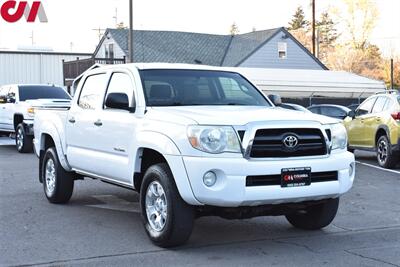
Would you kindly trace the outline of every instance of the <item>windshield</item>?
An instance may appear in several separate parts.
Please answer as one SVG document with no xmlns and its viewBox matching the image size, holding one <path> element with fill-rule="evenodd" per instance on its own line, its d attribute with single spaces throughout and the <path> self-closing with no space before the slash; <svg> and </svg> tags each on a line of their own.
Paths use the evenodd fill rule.
<svg viewBox="0 0 400 267">
<path fill-rule="evenodd" d="M 165 70 L 142 70 L 140 73 L 144 89 L 147 106 L 180 106 L 203 105 L 233 105 L 256 106 L 271 106 L 267 99 L 250 83 L 240 75 L 236 73 L 217 71 L 191 70 Z"/>
<path fill-rule="evenodd" d="M 65 99 L 70 100 L 71 98 L 68 94 L 64 89 L 60 87 L 46 86 L 19 86 L 19 100 L 22 101 L 30 100 L 43 99 Z"/>
</svg>

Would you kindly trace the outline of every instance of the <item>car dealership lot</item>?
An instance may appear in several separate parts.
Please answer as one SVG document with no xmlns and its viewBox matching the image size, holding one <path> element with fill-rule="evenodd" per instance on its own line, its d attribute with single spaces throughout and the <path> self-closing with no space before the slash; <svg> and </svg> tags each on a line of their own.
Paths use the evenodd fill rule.
<svg viewBox="0 0 400 267">
<path fill-rule="evenodd" d="M 138 211 L 138 196 L 135 192 L 115 187 L 96 181 L 77 181 L 72 199 L 68 205 L 53 205 L 48 203 L 44 196 L 42 187 L 38 181 L 37 158 L 32 154 L 18 154 L 14 146 L 0 146 L 0 265 L 41 265 L 130 266 L 134 265 L 149 266 L 159 265 L 164 266 L 190 265 L 203 266 L 239 266 L 248 265 L 307 266 L 333 265 L 340 266 L 356 265 L 371 266 L 400 266 L 400 200 L 398 196 L 400 191 L 400 167 L 393 171 L 387 171 L 358 163 L 356 181 L 352 191 L 342 198 L 339 214 L 332 225 L 321 231 L 311 232 L 298 230 L 291 227 L 283 217 L 267 217 L 244 220 L 229 221 L 217 218 L 206 217 L 196 221 L 194 232 L 187 245 L 171 250 L 161 249 L 153 245 L 146 236 Z M 377 166 L 373 153 L 357 152 L 357 161 Z M 0 144 L 14 143 L 0 137 Z"/>
</svg>

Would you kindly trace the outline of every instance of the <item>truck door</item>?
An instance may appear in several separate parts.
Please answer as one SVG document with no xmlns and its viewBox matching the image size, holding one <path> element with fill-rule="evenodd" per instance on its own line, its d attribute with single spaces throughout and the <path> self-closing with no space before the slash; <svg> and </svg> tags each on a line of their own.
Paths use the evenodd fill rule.
<svg viewBox="0 0 400 267">
<path fill-rule="evenodd" d="M 97 170 L 101 175 L 127 185 L 132 185 L 134 162 L 130 162 L 135 158 L 136 148 L 135 128 L 137 124 L 137 119 L 134 113 L 127 110 L 108 108 L 105 101 L 110 93 L 118 93 L 127 94 L 131 106 L 135 101 L 134 79 L 128 73 L 121 71 L 112 73 L 104 99 L 102 109 L 97 114 L 96 120 L 103 124 L 98 129 L 102 129 L 96 133 L 96 150 L 101 157 L 97 157 Z"/>
<path fill-rule="evenodd" d="M 99 165 L 98 159 L 102 156 L 97 151 L 99 140 L 95 139 L 100 129 L 97 120 L 103 102 L 103 98 L 106 88 L 108 75 L 105 73 L 96 73 L 86 78 L 77 100 L 72 105 L 67 117 L 66 126 L 66 140 L 67 154 L 69 163 L 73 168 L 90 173 L 95 173 Z"/>
</svg>

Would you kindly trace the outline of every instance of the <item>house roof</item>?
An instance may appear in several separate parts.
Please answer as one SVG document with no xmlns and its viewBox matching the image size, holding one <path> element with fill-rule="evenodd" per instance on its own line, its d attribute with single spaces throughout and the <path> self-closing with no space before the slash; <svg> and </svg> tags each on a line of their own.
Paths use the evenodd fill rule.
<svg viewBox="0 0 400 267">
<path fill-rule="evenodd" d="M 134 46 L 133 50 L 135 62 L 160 62 L 173 63 L 177 62 L 184 63 L 199 63 L 207 65 L 220 66 L 237 66 L 250 56 L 271 39 L 278 33 L 283 31 L 299 45 L 324 69 L 327 68 L 282 27 L 278 28 L 235 35 L 222 35 L 172 31 L 158 31 L 134 30 Z M 110 35 L 124 52 L 128 56 L 128 29 L 107 29 L 95 52 L 97 54 L 105 38 Z"/>
</svg>

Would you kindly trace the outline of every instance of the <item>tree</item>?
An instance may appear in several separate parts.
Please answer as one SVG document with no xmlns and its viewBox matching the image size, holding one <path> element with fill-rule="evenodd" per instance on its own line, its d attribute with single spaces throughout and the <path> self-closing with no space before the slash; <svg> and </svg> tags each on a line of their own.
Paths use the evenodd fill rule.
<svg viewBox="0 0 400 267">
<path fill-rule="evenodd" d="M 239 33 L 239 29 L 236 23 L 237 22 L 233 22 L 233 23 L 230 27 L 230 33 L 232 36 L 237 34 Z"/>
<path fill-rule="evenodd" d="M 289 22 L 289 25 L 288 30 L 294 30 L 303 29 L 305 30 L 309 25 L 309 23 L 305 18 L 304 12 L 301 6 L 300 6 L 296 9 L 295 13 L 292 18 L 291 22 Z"/>
<path fill-rule="evenodd" d="M 336 28 L 336 25 L 331 18 L 328 12 L 326 11 L 321 14 L 321 19 L 315 23 L 318 30 L 318 32 L 319 38 L 318 36 L 319 41 L 318 44 L 319 50 L 318 57 L 323 60 L 328 56 L 326 55 L 334 50 L 334 45 L 339 35 Z"/>
<path fill-rule="evenodd" d="M 343 0 L 346 6 L 346 8 L 340 16 L 345 23 L 348 32 L 349 32 L 351 41 L 350 42 L 352 47 L 356 49 L 364 49 L 367 47 L 369 38 L 371 33 L 375 26 L 379 15 L 379 12 L 376 3 L 372 0 Z"/>
<path fill-rule="evenodd" d="M 324 45 L 331 46 L 335 43 L 339 35 L 335 26 L 336 26 L 332 19 L 327 11 L 326 11 L 321 14 L 321 20 L 316 22 L 316 26 L 319 32 L 319 37 L 320 43 Z"/>
</svg>

